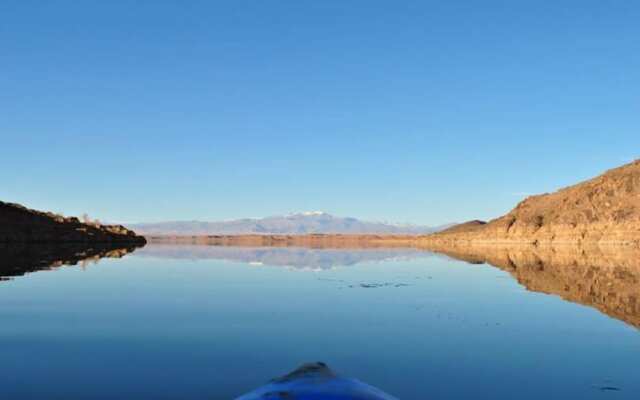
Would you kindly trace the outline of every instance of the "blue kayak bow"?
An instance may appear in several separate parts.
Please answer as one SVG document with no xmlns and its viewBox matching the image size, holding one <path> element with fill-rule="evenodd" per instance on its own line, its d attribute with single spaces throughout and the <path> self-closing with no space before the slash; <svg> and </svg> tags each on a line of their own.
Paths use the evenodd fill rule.
<svg viewBox="0 0 640 400">
<path fill-rule="evenodd" d="M 255 390 L 236 399 L 237 400 L 398 400 L 394 397 L 389 395 L 374 387 L 354 379 L 343 378 L 336 375 L 323 363 L 318 362 L 304 365 L 282 377 L 274 379 L 267 384 Z"/>
</svg>

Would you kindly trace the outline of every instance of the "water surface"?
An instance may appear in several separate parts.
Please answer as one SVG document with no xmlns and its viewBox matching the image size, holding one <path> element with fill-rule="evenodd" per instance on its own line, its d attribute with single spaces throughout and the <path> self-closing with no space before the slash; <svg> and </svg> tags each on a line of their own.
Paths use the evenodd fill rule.
<svg viewBox="0 0 640 400">
<path fill-rule="evenodd" d="M 520 284 L 514 270 L 464 262 L 426 252 L 409 249 L 359 249 L 239 248 L 204 246 L 151 245 L 121 259 L 114 258 L 31 273 L 0 282 L 0 399 L 231 399 L 308 361 L 323 361 L 343 375 L 359 378 L 404 400 L 488 398 L 499 399 L 637 399 L 639 392 L 640 335 L 632 318 L 608 312 L 596 304 L 601 295 L 573 301 L 562 300 L 562 293 L 537 293 L 533 276 L 544 276 L 544 282 L 555 279 L 550 265 L 543 265 L 539 275 L 530 268 Z M 633 271 L 614 269 L 611 286 L 623 281 L 627 291 L 640 288 Z M 525 268 L 516 261 L 509 265 L 520 272 Z"/>
</svg>

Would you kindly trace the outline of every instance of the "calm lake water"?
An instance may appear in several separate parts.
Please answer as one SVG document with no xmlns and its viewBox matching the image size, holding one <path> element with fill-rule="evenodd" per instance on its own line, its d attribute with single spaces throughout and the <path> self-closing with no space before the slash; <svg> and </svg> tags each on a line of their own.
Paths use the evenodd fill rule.
<svg viewBox="0 0 640 400">
<path fill-rule="evenodd" d="M 339 374 L 357 378 L 404 400 L 447 399 L 638 399 L 640 395 L 640 331 L 630 323 L 611 317 L 593 307 L 564 300 L 557 296 L 529 291 L 509 273 L 487 264 L 471 264 L 416 250 L 389 249 L 319 250 L 292 248 L 240 248 L 200 246 L 151 245 L 121 259 L 101 259 L 97 264 L 65 266 L 49 271 L 39 271 L 0 282 L 0 399 L 232 399 L 306 362 L 323 361 Z"/>
</svg>

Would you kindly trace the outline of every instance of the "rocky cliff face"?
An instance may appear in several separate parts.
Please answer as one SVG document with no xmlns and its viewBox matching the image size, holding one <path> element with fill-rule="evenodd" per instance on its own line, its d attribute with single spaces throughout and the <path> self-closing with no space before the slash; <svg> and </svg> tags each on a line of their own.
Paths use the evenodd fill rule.
<svg viewBox="0 0 640 400">
<path fill-rule="evenodd" d="M 640 244 L 640 160 L 612 170 L 600 176 L 585 182 L 552 193 L 529 197 L 519 204 L 508 214 L 484 224 L 477 222 L 469 223 L 435 234 L 426 236 L 422 241 L 429 242 L 449 242 L 453 241 L 545 244 L 584 243 L 617 244 Z"/>
<path fill-rule="evenodd" d="M 64 217 L 51 213 L 37 211 L 15 204 L 0 202 L 0 243 L 130 243 L 143 244 L 147 241 L 121 225 L 108 225 L 86 224 L 73 217 Z"/>
</svg>

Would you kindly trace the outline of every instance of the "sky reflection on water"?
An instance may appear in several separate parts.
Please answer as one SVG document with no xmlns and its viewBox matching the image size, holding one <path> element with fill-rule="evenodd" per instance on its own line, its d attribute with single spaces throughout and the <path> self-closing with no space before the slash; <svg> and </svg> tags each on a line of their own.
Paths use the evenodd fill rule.
<svg viewBox="0 0 640 400">
<path fill-rule="evenodd" d="M 45 272 L 38 272 L 0 283 L 0 338 L 3 362 L 0 367 L 0 397 L 20 400 L 36 398 L 93 399 L 131 398 L 150 399 L 232 399 L 308 361 L 325 361 L 341 375 L 356 377 L 402 399 L 490 397 L 496 399 L 636 398 L 640 390 L 637 373 L 640 350 L 640 335 L 635 328 L 596 310 L 549 295 L 527 291 L 509 273 L 487 265 L 474 265 L 415 250 L 387 249 L 341 250 L 277 249 L 257 249 L 175 246 L 171 248 L 151 245 L 122 259 L 105 259 L 87 268 L 71 267 Z M 299 260 L 312 260 L 309 266 Z"/>
</svg>

